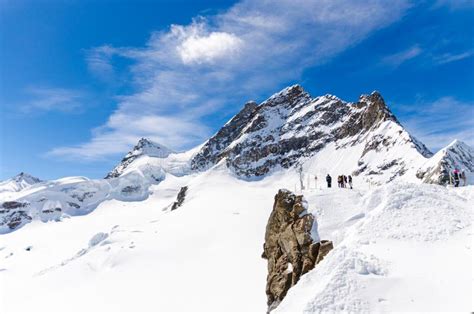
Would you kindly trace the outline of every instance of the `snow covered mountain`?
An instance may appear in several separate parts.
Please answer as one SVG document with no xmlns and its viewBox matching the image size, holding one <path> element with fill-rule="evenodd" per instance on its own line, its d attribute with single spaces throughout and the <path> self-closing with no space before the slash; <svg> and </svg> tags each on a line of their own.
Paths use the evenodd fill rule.
<svg viewBox="0 0 474 314">
<path fill-rule="evenodd" d="M 124 173 L 128 166 L 141 157 L 145 156 L 161 158 L 165 158 L 169 156 L 173 151 L 160 144 L 154 142 L 150 140 L 145 138 L 141 138 L 137 144 L 122 160 L 112 171 L 107 174 L 106 179 L 113 178 L 117 177 Z"/>
<path fill-rule="evenodd" d="M 7 192 L 16 192 L 20 191 L 37 183 L 41 182 L 41 180 L 26 173 L 22 172 L 8 180 L 1 182 L 0 183 L 0 193 Z"/>
<path fill-rule="evenodd" d="M 301 165 L 316 156 L 339 155 L 337 163 L 333 158 L 325 161 L 318 159 L 317 169 L 310 170 L 320 172 L 324 169 L 333 173 L 350 173 L 356 176 L 364 176 L 368 179 L 379 183 L 390 181 L 419 167 L 431 153 L 426 147 L 407 132 L 391 112 L 378 92 L 361 96 L 358 102 L 347 103 L 334 96 L 329 95 L 313 98 L 298 85 L 293 85 L 272 96 L 259 105 L 253 102 L 247 103 L 242 110 L 211 138 L 207 141 L 191 161 L 191 169 L 196 170 L 205 170 L 222 160 L 238 176 L 246 178 L 263 176 L 275 169 L 287 169 L 297 164 Z"/>
<path fill-rule="evenodd" d="M 474 150 L 469 146 L 463 142 L 458 140 L 455 140 L 444 148 L 439 151 L 420 168 L 416 174 L 419 179 L 426 183 L 442 184 L 444 185 L 450 183 L 450 178 L 449 174 L 453 172 L 456 169 L 463 171 L 471 178 L 474 171 Z"/>
<path fill-rule="evenodd" d="M 346 102 L 330 95 L 313 98 L 297 84 L 275 94 L 260 104 L 250 102 L 205 143 L 186 152 L 178 153 L 148 139 L 142 139 L 104 179 L 93 180 L 82 177 L 70 177 L 49 181 L 29 180 L 27 175 L 4 182 L 1 186 L 15 187 L 0 195 L 0 311 L 66 311 L 72 308 L 78 311 L 267 311 L 265 290 L 267 263 L 261 258 L 267 225 L 277 190 L 286 189 L 305 196 L 305 214 L 315 215 L 314 225 L 320 237 L 334 242 L 334 248 L 313 270 L 305 273 L 274 311 L 322 312 L 451 311 L 471 311 L 471 278 L 465 275 L 470 272 L 474 190 L 473 185 L 455 189 L 446 184 L 445 174 L 455 168 L 473 171 L 473 149 L 457 140 L 433 156 L 426 147 L 407 132 L 389 109 L 378 92 L 361 96 L 357 102 Z M 328 172 L 334 178 L 340 174 L 353 174 L 354 189 L 328 188 L 321 182 Z M 290 276 L 294 270 L 288 266 L 281 270 Z"/>
</svg>

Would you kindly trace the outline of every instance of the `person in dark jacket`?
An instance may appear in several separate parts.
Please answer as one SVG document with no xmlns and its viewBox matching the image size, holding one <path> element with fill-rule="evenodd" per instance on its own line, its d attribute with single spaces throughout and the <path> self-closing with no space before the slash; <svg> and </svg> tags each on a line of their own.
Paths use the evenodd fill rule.
<svg viewBox="0 0 474 314">
<path fill-rule="evenodd" d="M 348 181 L 350 189 L 354 188 L 352 186 L 352 177 L 350 174 L 348 177 Z"/>
<path fill-rule="evenodd" d="M 330 188 L 331 188 L 331 184 L 332 180 L 331 176 L 328 174 L 327 173 L 326 179 L 327 183 L 327 187 Z"/>
<path fill-rule="evenodd" d="M 457 187 L 459 186 L 460 181 L 460 177 L 458 169 L 455 169 L 453 172 L 454 182 L 454 186 Z"/>
<path fill-rule="evenodd" d="M 346 175 L 343 175 L 343 187 L 346 188 L 347 186 L 347 184 L 348 180 Z"/>
<path fill-rule="evenodd" d="M 338 178 L 338 186 L 341 188 L 345 187 L 344 186 L 344 180 L 343 175 L 339 175 Z"/>
</svg>

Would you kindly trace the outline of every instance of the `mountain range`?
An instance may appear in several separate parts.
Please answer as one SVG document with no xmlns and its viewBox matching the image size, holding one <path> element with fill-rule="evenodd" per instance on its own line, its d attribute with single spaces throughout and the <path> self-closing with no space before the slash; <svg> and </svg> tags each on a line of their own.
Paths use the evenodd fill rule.
<svg viewBox="0 0 474 314">
<path fill-rule="evenodd" d="M 335 246 L 315 268 L 302 275 L 281 302 L 272 305 L 271 311 L 312 312 L 375 312 L 419 310 L 433 311 L 464 310 L 470 306 L 470 278 L 464 274 L 470 267 L 470 228 L 474 215 L 471 204 L 474 199 L 474 151 L 469 145 L 457 140 L 434 154 L 403 127 L 377 91 L 360 97 L 356 102 L 346 102 L 332 95 L 312 97 L 298 84 L 282 90 L 259 104 L 252 100 L 203 144 L 184 152 L 178 152 L 144 137 L 102 179 L 71 177 L 43 181 L 24 172 L 0 184 L 0 279 L 6 288 L 0 295 L 0 308 L 8 310 L 63 311 L 73 308 L 80 311 L 267 311 L 265 287 L 268 268 L 264 256 L 272 263 L 265 245 L 267 222 L 285 219 L 271 212 L 278 195 L 297 200 L 301 216 L 295 217 L 295 224 L 311 221 L 311 239 L 329 239 Z M 470 186 L 453 189 L 451 175 L 454 169 L 466 172 Z M 291 263 L 283 259 L 273 269 L 281 279 L 296 272 Z M 353 189 L 335 188 L 338 175 L 352 175 Z M 283 251 L 285 243 L 278 240 L 279 223 L 275 223 L 270 239 Z M 332 176 L 333 188 L 326 188 L 326 177 Z M 293 228 L 290 220 L 280 225 Z M 296 244 L 301 235 L 294 233 Z"/>
<path fill-rule="evenodd" d="M 313 98 L 299 85 L 292 85 L 273 95 L 260 104 L 250 101 L 214 135 L 201 145 L 188 151 L 179 153 L 143 137 L 132 150 L 126 154 L 119 164 L 106 175 L 104 180 L 91 180 L 82 177 L 68 178 L 45 182 L 24 173 L 0 184 L 0 197 L 17 202 L 19 207 L 11 209 L 3 208 L 0 220 L 0 227 L 6 232 L 19 227 L 37 217 L 44 221 L 59 219 L 63 215 L 85 214 L 94 209 L 101 201 L 112 198 L 124 200 L 142 200 L 148 197 L 150 186 L 162 182 L 167 175 L 180 176 L 195 176 L 214 167 L 224 167 L 241 180 L 258 180 L 273 173 L 287 169 L 296 168 L 306 176 L 305 181 L 320 178 L 321 183 L 327 173 L 335 177 L 340 174 L 352 175 L 360 185 L 370 184 L 379 185 L 398 179 L 410 182 L 436 183 L 446 185 L 451 181 L 449 175 L 455 168 L 470 173 L 474 172 L 474 150 L 466 144 L 457 140 L 433 155 L 426 146 L 414 137 L 401 125 L 378 92 L 360 96 L 358 102 L 346 102 L 332 95 L 326 95 Z M 21 223 L 10 223 L 17 220 L 21 214 Z"/>
</svg>

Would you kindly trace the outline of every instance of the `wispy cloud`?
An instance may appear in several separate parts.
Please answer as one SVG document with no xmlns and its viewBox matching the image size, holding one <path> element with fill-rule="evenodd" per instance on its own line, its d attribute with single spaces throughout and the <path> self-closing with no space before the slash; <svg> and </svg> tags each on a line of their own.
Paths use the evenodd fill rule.
<svg viewBox="0 0 474 314">
<path fill-rule="evenodd" d="M 382 59 L 382 63 L 393 67 L 397 67 L 401 65 L 401 64 L 414 58 L 420 55 L 424 51 L 417 45 L 415 45 L 407 49 L 385 57 Z"/>
<path fill-rule="evenodd" d="M 45 155 L 50 156 L 60 156 L 64 158 L 73 160 L 79 158 L 82 160 L 93 160 L 102 159 L 106 156 L 120 152 L 126 151 L 130 149 L 130 143 L 135 143 L 137 139 L 136 136 L 149 138 L 160 143 L 166 142 L 177 143 L 184 145 L 189 145 L 200 139 L 209 133 L 207 127 L 182 118 L 169 116 L 165 117 L 154 115 L 146 116 L 138 115 L 134 116 L 121 114 L 116 114 L 111 117 L 106 126 L 101 127 L 94 130 L 95 135 L 91 141 L 77 146 L 63 147 L 57 148 L 52 150 Z M 182 130 L 177 133 L 176 130 Z"/>
<path fill-rule="evenodd" d="M 410 6 L 409 1 L 396 1 L 389 5 L 383 0 L 354 1 L 344 0 L 331 0 L 309 1 L 297 0 L 259 1 L 243 0 L 224 12 L 217 15 L 195 18 L 189 25 L 171 25 L 168 30 L 161 30 L 153 33 L 147 43 L 141 47 L 120 47 L 102 46 L 91 50 L 88 60 L 90 69 L 102 76 L 113 72 L 113 60 L 118 57 L 130 60 L 130 80 L 135 92 L 118 98 L 117 108 L 106 124 L 97 129 L 89 142 L 70 147 L 60 147 L 49 153 L 56 156 L 99 158 L 127 150 L 140 136 L 147 135 L 175 149 L 187 148 L 202 141 L 210 132 L 204 125 L 206 119 L 220 109 L 240 107 L 244 98 L 260 97 L 275 91 L 276 87 L 299 79 L 305 69 L 327 62 L 341 52 L 357 44 L 375 31 L 400 19 Z M 153 123 L 134 124 L 135 121 L 144 121 L 148 116 Z M 155 123 L 170 126 L 169 130 L 163 127 L 157 127 Z"/>
<path fill-rule="evenodd" d="M 407 128 L 410 131 L 424 143 L 433 150 L 436 151 L 445 146 L 455 139 L 461 140 L 471 145 L 474 145 L 474 102 L 464 102 L 450 96 L 446 96 L 435 100 L 431 102 L 421 102 L 410 105 L 399 105 L 395 107 L 400 113 L 400 117 L 403 123 Z"/>
<path fill-rule="evenodd" d="M 465 59 L 470 57 L 474 55 L 474 51 L 464 51 L 466 52 L 456 53 L 447 53 L 437 56 L 432 57 L 437 64 L 445 64 Z"/>
<path fill-rule="evenodd" d="M 111 62 L 111 58 L 114 52 L 114 48 L 106 45 L 88 50 L 86 52 L 86 60 L 88 67 L 89 71 L 94 75 L 100 79 L 106 81 L 111 81 L 115 76 L 115 71 L 113 66 Z"/>
<path fill-rule="evenodd" d="M 72 113 L 76 112 L 83 106 L 85 99 L 85 95 L 82 91 L 59 88 L 41 87 L 31 87 L 26 90 L 30 97 L 24 104 L 20 106 L 22 111 L 26 113 L 31 113 L 49 111 L 58 111 Z"/>
</svg>

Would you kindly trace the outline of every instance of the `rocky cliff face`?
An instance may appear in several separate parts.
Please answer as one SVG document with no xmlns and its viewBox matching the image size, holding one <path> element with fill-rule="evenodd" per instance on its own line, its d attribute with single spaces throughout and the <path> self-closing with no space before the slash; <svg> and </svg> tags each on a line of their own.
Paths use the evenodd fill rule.
<svg viewBox="0 0 474 314">
<path fill-rule="evenodd" d="M 209 139 L 197 154 L 191 159 L 191 169 L 196 170 L 204 170 L 224 159 L 230 169 L 239 176 L 244 177 L 262 176 L 277 168 L 289 168 L 305 157 L 311 156 L 323 149 L 330 143 L 336 143 L 341 148 L 356 145 L 366 145 L 361 159 L 370 151 L 379 151 L 403 141 L 403 145 L 408 145 L 421 156 L 430 156 L 431 154 L 425 146 L 417 141 L 404 130 L 386 105 L 381 95 L 377 92 L 367 95 L 362 95 L 357 103 L 347 103 L 334 96 L 329 95 L 313 98 L 298 85 L 293 85 L 274 95 L 259 105 L 252 103 L 247 104 L 242 111 L 227 123 L 222 129 Z M 385 122 L 400 129 L 400 133 L 390 137 L 375 133 Z M 399 173 L 403 173 L 401 164 L 395 162 L 391 165 L 399 166 Z M 359 173 L 364 172 L 363 168 Z"/>
<path fill-rule="evenodd" d="M 268 269 L 266 293 L 269 310 L 275 308 L 283 299 L 286 295 L 289 289 L 296 284 L 301 276 L 315 267 L 332 248 L 332 243 L 328 241 L 319 241 L 319 237 L 317 231 L 317 225 L 314 216 L 307 212 L 307 205 L 301 194 L 299 197 L 287 190 L 280 190 L 275 197 L 273 210 L 267 224 L 265 236 L 264 250 L 262 257 L 268 260 Z"/>
<path fill-rule="evenodd" d="M 474 150 L 462 141 L 455 140 L 446 147 L 442 149 L 431 158 L 417 171 L 416 176 L 425 183 L 430 183 L 446 185 L 450 183 L 450 174 L 456 169 L 463 171 L 469 175 L 474 172 Z"/>
</svg>

